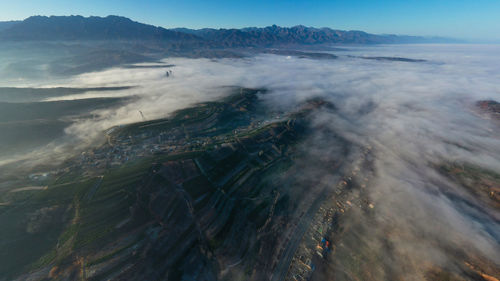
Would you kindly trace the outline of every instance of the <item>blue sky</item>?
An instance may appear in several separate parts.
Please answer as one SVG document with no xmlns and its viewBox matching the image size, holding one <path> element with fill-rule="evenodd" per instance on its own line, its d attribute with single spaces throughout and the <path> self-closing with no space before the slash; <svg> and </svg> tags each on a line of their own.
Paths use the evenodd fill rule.
<svg viewBox="0 0 500 281">
<path fill-rule="evenodd" d="M 279 0 L 275 1 L 265 0 L 244 1 L 234 0 L 63 0 L 0 0 L 0 20 L 23 19 L 31 15 L 66 15 L 77 14 L 87 16 L 91 15 L 104 16 L 111 14 L 129 17 L 137 21 L 165 27 L 188 27 L 192 28 L 209 27 L 236 27 L 277 25 L 290 26 L 299 24 L 318 27 L 328 27 L 349 30 L 361 30 L 373 33 L 382 33 L 420 35 L 432 35 L 471 39 L 500 40 L 500 0 L 364 0 Z"/>
</svg>

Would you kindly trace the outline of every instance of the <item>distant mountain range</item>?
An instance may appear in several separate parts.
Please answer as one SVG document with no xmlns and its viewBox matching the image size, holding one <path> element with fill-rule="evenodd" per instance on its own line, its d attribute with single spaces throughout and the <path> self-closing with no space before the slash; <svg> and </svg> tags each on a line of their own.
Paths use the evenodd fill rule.
<svg viewBox="0 0 500 281">
<path fill-rule="evenodd" d="M 217 42 L 225 47 L 256 46 L 265 46 L 285 44 L 304 44 L 308 45 L 315 44 L 380 44 L 403 43 L 417 43 L 446 42 L 450 39 L 435 37 L 401 36 L 393 35 L 379 35 L 371 34 L 361 31 L 349 31 L 337 30 L 329 28 L 318 28 L 308 27 L 301 25 L 290 27 L 282 27 L 273 25 L 262 28 L 255 28 L 257 27 L 238 29 L 210 29 L 208 28 L 196 30 L 183 28 L 172 29 L 177 31 L 195 35 L 210 41 Z"/>
<path fill-rule="evenodd" d="M 11 27 L 16 24 L 20 23 L 22 21 L 6 21 L 4 22 L 0 22 L 0 32 Z"/>
<path fill-rule="evenodd" d="M 53 16 L 49 17 L 41 16 L 33 16 L 19 22 L 12 23 L 0 32 L 0 38 L 3 40 L 16 40 L 20 41 L 29 40 L 161 40 L 181 40 L 185 41 L 196 40 L 200 40 L 196 36 L 189 34 L 135 22 L 127 18 L 118 16 L 98 17 L 66 16 Z"/>
<path fill-rule="evenodd" d="M 446 38 L 387 35 L 375 35 L 360 31 L 345 31 L 326 28 L 315 28 L 302 26 L 286 27 L 280 27 L 275 25 L 262 28 L 224 29 L 202 29 L 196 30 L 184 28 L 167 29 L 133 21 L 127 18 L 118 16 L 96 17 L 68 16 L 33 16 L 22 21 L 0 22 L 0 41 L 40 41 L 109 40 L 147 41 L 165 42 L 169 43 L 180 42 L 194 46 L 203 46 L 220 48 L 249 47 L 265 47 L 281 45 L 305 44 L 309 45 L 316 44 L 373 44 L 451 42 L 452 40 Z"/>
</svg>

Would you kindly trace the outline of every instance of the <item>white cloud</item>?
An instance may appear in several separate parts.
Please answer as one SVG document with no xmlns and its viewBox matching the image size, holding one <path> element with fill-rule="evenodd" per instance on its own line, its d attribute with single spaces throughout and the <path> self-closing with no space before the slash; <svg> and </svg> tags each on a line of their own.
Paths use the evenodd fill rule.
<svg viewBox="0 0 500 281">
<path fill-rule="evenodd" d="M 445 160 L 471 162 L 500 172 L 500 137 L 497 126 L 472 114 L 470 106 L 478 99 L 500 99 L 500 46 L 425 45 L 421 46 L 391 46 L 355 48 L 339 55 L 408 57 L 428 60 L 416 63 L 368 60 L 343 56 L 336 60 L 313 60 L 281 56 L 265 55 L 244 59 L 220 59 L 216 60 L 172 58 L 165 61 L 174 65 L 172 77 L 165 77 L 165 69 L 117 68 L 77 76 L 61 86 L 84 87 L 119 86 L 130 85 L 135 87 L 127 90 L 108 92 L 89 92 L 83 95 L 67 96 L 60 99 L 130 96 L 138 97 L 118 109 L 98 110 L 94 112 L 100 117 L 95 120 L 82 120 L 67 128 L 67 134 L 80 142 L 96 138 L 107 128 L 120 124 L 141 121 L 140 109 L 148 119 L 164 117 L 176 110 L 200 102 L 216 99 L 227 94 L 223 87 L 233 85 L 255 88 L 266 88 L 271 91 L 261 98 L 272 107 L 292 108 L 305 99 L 319 96 L 334 102 L 339 113 L 322 115 L 323 121 L 352 142 L 372 146 L 376 157 L 376 177 L 372 183 L 370 195 L 376 207 L 377 227 L 368 240 L 374 243 L 383 238 L 383 229 L 397 229 L 400 234 L 391 238 L 400 253 L 417 248 L 442 260 L 449 256 L 445 249 L 441 249 L 435 244 L 448 246 L 463 243 L 500 263 L 498 240 L 500 233 L 497 210 L 494 218 L 475 209 L 474 220 L 469 210 L 463 210 L 461 205 L 452 201 L 439 191 L 443 184 L 454 185 L 445 181 L 429 168 L 429 164 Z M 423 254 L 408 258 L 417 260 L 433 257 Z M 457 194 L 468 197 L 455 186 Z"/>
</svg>

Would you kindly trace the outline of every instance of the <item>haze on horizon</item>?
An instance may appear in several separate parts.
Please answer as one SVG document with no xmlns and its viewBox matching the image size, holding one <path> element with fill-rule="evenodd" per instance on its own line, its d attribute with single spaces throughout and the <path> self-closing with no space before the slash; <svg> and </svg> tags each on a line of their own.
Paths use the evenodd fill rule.
<svg viewBox="0 0 500 281">
<path fill-rule="evenodd" d="M 137 21 L 169 28 L 179 27 L 196 28 L 224 28 L 261 27 L 276 24 L 282 26 L 293 26 L 301 24 L 306 26 L 323 27 L 346 30 L 361 30 L 369 33 L 426 36 L 440 36 L 467 40 L 471 42 L 500 42 L 500 36 L 497 32 L 500 28 L 498 17 L 500 13 L 500 2 L 491 0 L 468 1 L 464 0 L 456 1 L 447 0 L 443 1 L 398 1 L 394 0 L 374 1 L 357 0 L 353 1 L 308 1 L 304 0 L 286 1 L 282 0 L 276 1 L 212 1 L 208 2 L 199 0 L 179 1 L 164 1 L 156 0 L 140 2 L 131 0 L 117 1 L 77 0 L 70 3 L 60 0 L 32 0 L 19 2 L 5 2 L 0 5 L 0 21 L 21 20 L 33 15 L 72 15 L 95 16 L 119 15 L 131 18 Z"/>
</svg>

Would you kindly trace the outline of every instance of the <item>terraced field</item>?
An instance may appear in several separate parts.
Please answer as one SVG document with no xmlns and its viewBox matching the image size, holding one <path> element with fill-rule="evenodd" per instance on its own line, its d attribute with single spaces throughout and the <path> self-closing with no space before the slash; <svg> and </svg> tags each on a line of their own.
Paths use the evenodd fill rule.
<svg viewBox="0 0 500 281">
<path fill-rule="evenodd" d="M 64 169 L 48 177 L 46 189 L 23 190 L 5 195 L 1 200 L 10 204 L 0 206 L 0 216 L 19 216 L 17 232 L 2 233 L 2 239 L 19 258 L 2 257 L 2 272 L 8 272 L 5 278 L 41 280 L 47 276 L 62 280 L 84 279 L 91 280 L 134 278 L 153 280 L 166 279 L 216 280 L 261 279 L 272 275 L 283 249 L 289 246 L 287 241 L 279 241 L 284 233 L 292 233 L 301 215 L 299 205 L 315 196 L 317 190 L 303 190 L 297 187 L 307 185 L 297 176 L 301 168 L 294 165 L 297 158 L 308 157 L 298 147 L 308 135 L 308 116 L 325 105 L 312 102 L 292 114 L 265 112 L 258 106 L 261 90 L 238 89 L 236 94 L 222 101 L 204 104 L 177 112 L 171 118 L 144 122 L 115 128 L 108 131 L 108 140 L 103 146 L 88 152 L 85 157 L 69 161 Z M 26 251 L 15 251 L 25 240 L 38 245 Z M 277 114 L 283 117 L 271 122 L 267 120 Z M 339 148 L 347 143 L 339 138 Z M 113 161 L 123 161 L 122 165 L 112 165 Z M 123 157 L 109 157 L 123 152 Z M 26 235 L 26 225 L 33 230 Z M 26 224 L 26 216 L 32 220 Z"/>
</svg>

